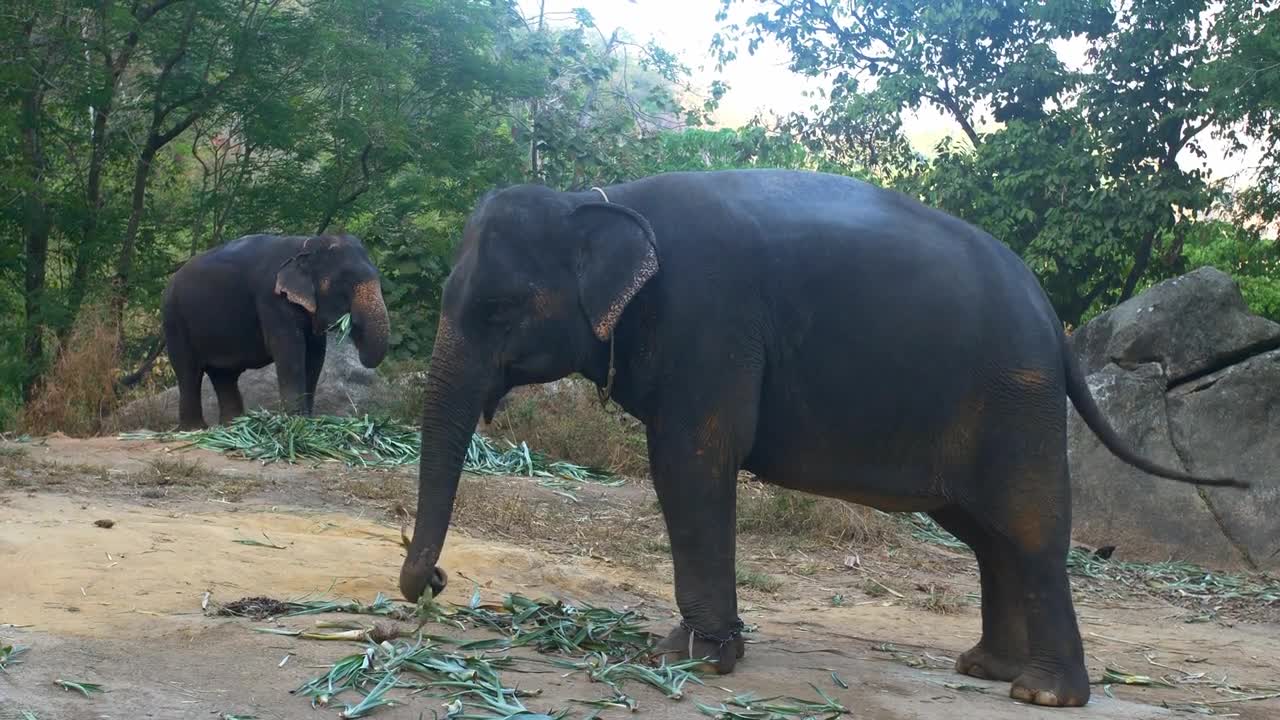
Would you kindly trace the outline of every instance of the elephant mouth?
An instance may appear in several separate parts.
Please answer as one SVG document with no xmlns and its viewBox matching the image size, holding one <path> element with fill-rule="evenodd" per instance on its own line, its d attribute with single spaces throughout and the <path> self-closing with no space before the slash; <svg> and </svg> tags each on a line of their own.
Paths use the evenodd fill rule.
<svg viewBox="0 0 1280 720">
<path fill-rule="evenodd" d="M 498 382 L 494 383 L 486 394 L 482 410 L 485 425 L 491 424 L 494 416 L 498 411 L 500 405 L 510 389 L 505 373 L 500 377 Z"/>
</svg>

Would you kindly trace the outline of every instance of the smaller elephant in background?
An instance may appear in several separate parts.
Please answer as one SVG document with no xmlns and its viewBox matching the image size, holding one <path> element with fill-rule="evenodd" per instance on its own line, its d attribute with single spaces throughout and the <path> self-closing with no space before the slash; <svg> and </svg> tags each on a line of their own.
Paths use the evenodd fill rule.
<svg viewBox="0 0 1280 720">
<path fill-rule="evenodd" d="M 379 273 L 359 239 L 349 235 L 325 236 L 244 235 L 192 258 L 174 274 L 164 292 L 162 302 L 163 341 L 178 381 L 180 429 L 206 428 L 201 406 L 201 383 L 207 373 L 218 399 L 220 422 L 226 423 L 245 412 L 237 381 L 242 372 L 275 363 L 282 406 L 287 413 L 309 415 L 326 353 L 326 330 L 349 311 L 351 317 L 350 334 L 365 368 L 379 366 L 388 349 L 389 321 L 381 290 Z"/>
</svg>

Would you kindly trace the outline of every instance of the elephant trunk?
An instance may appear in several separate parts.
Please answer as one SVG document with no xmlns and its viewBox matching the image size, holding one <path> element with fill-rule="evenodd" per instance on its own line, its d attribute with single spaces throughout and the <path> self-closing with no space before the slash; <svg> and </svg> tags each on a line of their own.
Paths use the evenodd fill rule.
<svg viewBox="0 0 1280 720">
<path fill-rule="evenodd" d="M 357 347 L 362 365 L 367 368 L 375 368 L 381 363 L 387 352 L 389 341 L 389 319 L 378 280 L 374 278 L 357 284 L 354 289 L 351 308 L 352 338 Z"/>
<path fill-rule="evenodd" d="M 427 382 L 421 430 L 421 452 L 417 509 L 414 532 L 400 575 L 399 586 L 406 599 L 415 603 L 429 585 L 434 596 L 444 589 L 448 577 L 436 565 L 443 547 L 449 524 L 464 458 L 480 414 L 485 378 L 483 370 L 485 364 L 468 357 L 462 339 L 452 331 L 443 315 L 438 330 Z"/>
</svg>

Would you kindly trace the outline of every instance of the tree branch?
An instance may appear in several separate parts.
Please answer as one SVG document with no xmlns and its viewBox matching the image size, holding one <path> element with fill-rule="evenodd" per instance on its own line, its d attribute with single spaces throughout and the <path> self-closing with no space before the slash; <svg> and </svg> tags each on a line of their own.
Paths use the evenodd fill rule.
<svg viewBox="0 0 1280 720">
<path fill-rule="evenodd" d="M 373 147 L 373 142 L 369 141 L 365 146 L 360 157 L 360 162 L 362 173 L 362 184 L 345 197 L 338 200 L 327 210 L 316 230 L 316 234 L 322 234 L 328 227 L 339 210 L 353 203 L 371 187 L 371 174 L 368 164 L 368 157 Z"/>
</svg>

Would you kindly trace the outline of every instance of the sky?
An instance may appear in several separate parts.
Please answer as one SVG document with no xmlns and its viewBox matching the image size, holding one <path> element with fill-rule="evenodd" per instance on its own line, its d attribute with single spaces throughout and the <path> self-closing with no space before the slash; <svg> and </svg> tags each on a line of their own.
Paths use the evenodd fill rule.
<svg viewBox="0 0 1280 720">
<path fill-rule="evenodd" d="M 720 25 L 714 18 L 721 6 L 721 0 L 544 0 L 548 17 L 563 19 L 575 8 L 586 8 L 606 35 L 620 27 L 637 42 L 657 41 L 659 45 L 679 56 L 685 65 L 694 70 L 694 86 L 704 87 L 718 77 L 731 86 L 714 118 L 721 126 L 740 126 L 760 111 L 782 113 L 807 110 L 815 101 L 804 95 L 826 85 L 821 79 L 809 79 L 788 70 L 789 55 L 777 42 L 765 42 L 753 56 L 741 49 L 738 58 L 718 73 L 709 46 Z M 925 107 L 903 117 L 906 136 L 917 150 L 928 154 L 944 136 L 963 137 L 957 123 L 932 107 Z M 1226 146 L 1202 133 L 1201 140 L 1210 158 L 1205 163 L 1184 152 L 1179 165 L 1206 167 L 1214 177 L 1235 175 L 1244 163 L 1257 162 L 1256 156 L 1226 158 Z M 1054 48 L 1069 67 L 1080 67 L 1085 61 L 1086 42 L 1082 40 L 1056 43 Z M 760 6 L 754 3 L 735 3 L 729 20 L 740 22 Z M 527 17 L 538 14 L 539 0 L 518 0 Z"/>
</svg>

